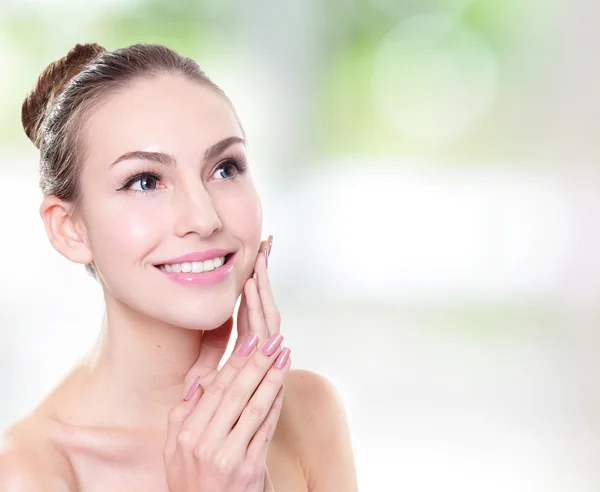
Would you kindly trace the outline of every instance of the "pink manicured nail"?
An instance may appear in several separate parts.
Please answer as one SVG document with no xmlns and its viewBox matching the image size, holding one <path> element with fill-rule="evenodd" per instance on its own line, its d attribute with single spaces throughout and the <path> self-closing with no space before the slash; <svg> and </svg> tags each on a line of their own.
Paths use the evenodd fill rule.
<svg viewBox="0 0 600 492">
<path fill-rule="evenodd" d="M 278 369 L 283 369 L 285 366 L 288 360 L 291 350 L 288 348 L 284 348 L 280 353 L 277 358 L 275 364 L 275 368 Z"/>
<path fill-rule="evenodd" d="M 268 261 L 270 250 L 269 248 L 266 248 L 264 251 L 266 267 L 268 268 Z"/>
<path fill-rule="evenodd" d="M 274 354 L 281 344 L 283 340 L 283 336 L 279 333 L 276 333 L 269 338 L 265 343 L 262 349 L 263 355 L 270 356 Z"/>
<path fill-rule="evenodd" d="M 193 396 L 201 385 L 200 384 L 200 377 L 197 377 L 196 379 L 189 389 L 185 397 L 184 398 L 185 401 L 189 401 Z"/>
<path fill-rule="evenodd" d="M 238 349 L 238 355 L 245 357 L 249 355 L 252 351 L 258 342 L 259 338 L 257 334 L 250 334 Z"/>
</svg>

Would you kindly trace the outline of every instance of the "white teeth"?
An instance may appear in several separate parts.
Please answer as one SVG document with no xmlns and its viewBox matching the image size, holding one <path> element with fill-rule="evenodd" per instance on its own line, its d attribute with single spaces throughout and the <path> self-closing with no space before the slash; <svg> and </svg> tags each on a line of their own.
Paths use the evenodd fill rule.
<svg viewBox="0 0 600 492">
<path fill-rule="evenodd" d="M 185 262 L 181 264 L 165 264 L 160 267 L 163 271 L 178 273 L 199 273 L 208 272 L 220 267 L 225 263 L 225 256 L 215 258 L 199 262 Z"/>
</svg>

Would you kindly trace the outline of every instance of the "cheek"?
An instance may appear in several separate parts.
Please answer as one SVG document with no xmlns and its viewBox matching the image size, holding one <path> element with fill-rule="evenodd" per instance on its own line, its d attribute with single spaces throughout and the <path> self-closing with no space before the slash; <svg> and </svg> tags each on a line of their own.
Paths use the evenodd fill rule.
<svg viewBox="0 0 600 492">
<path fill-rule="evenodd" d="M 223 227 L 231 234 L 235 236 L 244 243 L 246 248 L 258 247 L 261 237 L 263 220 L 262 205 L 254 187 L 248 182 L 241 186 L 232 187 L 227 192 L 212 194 L 213 203 L 223 223 Z"/>
<path fill-rule="evenodd" d="M 176 213 L 163 203 L 155 202 L 153 198 L 138 197 L 125 203 L 121 200 L 103 200 L 99 197 L 95 197 L 93 208 L 86 213 L 89 240 L 91 245 L 94 261 L 100 269 L 111 269 L 111 265 L 135 265 L 139 263 L 173 233 L 172 228 L 175 217 L 170 215 Z M 255 256 L 261 241 L 263 219 L 262 204 L 251 182 L 243 182 L 226 188 L 216 189 L 211 193 L 212 202 L 221 220 L 226 235 L 234 237 L 241 242 L 249 257 Z"/>
<path fill-rule="evenodd" d="M 156 215 L 148 213 L 146 208 L 133 206 L 113 208 L 108 204 L 104 207 L 96 207 L 94 215 L 89 222 L 92 226 L 89 232 L 90 242 L 92 246 L 94 260 L 99 266 L 102 264 L 107 266 L 113 263 L 138 263 L 159 241 L 159 234 Z"/>
</svg>

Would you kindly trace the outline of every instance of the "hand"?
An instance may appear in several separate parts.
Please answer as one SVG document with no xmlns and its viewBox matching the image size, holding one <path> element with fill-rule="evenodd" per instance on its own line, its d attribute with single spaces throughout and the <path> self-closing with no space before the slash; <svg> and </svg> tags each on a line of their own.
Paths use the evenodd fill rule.
<svg viewBox="0 0 600 492">
<path fill-rule="evenodd" d="M 267 268 L 268 260 L 272 247 L 272 235 L 267 240 L 261 244 L 254 268 L 254 276 L 246 282 L 239 307 L 237 320 L 238 338 L 236 342 L 236 347 L 243 341 L 248 334 L 255 329 L 262 343 L 271 336 L 280 331 L 281 317 L 274 299 Z"/>
<path fill-rule="evenodd" d="M 168 486 L 171 492 L 264 492 L 267 454 L 279 417 L 283 401 L 283 383 L 290 366 L 289 349 L 281 349 L 282 335 L 275 334 L 257 350 L 258 336 L 252 333 L 231 356 L 209 385 L 203 390 L 198 379 L 190 389 L 185 399 L 170 411 L 164 455 Z"/>
<path fill-rule="evenodd" d="M 280 331 L 280 316 L 279 311 L 275 303 L 267 271 L 267 259 L 272 247 L 272 235 L 268 240 L 261 242 L 254 266 L 254 272 L 256 279 L 252 277 L 245 282 L 237 317 L 237 337 L 234 350 L 238 348 L 248 335 L 254 332 L 258 334 L 260 343 L 264 343 L 270 336 Z M 208 386 L 218 371 L 219 364 L 227 348 L 233 326 L 233 317 L 230 317 L 221 327 L 203 333 L 203 337 L 201 351 L 197 360 L 187 374 L 184 381 L 184 388 L 189 388 L 199 376 L 203 387 Z"/>
<path fill-rule="evenodd" d="M 248 365 L 243 365 L 244 357 L 239 351 L 243 341 L 256 344 L 270 336 L 273 343 L 283 337 L 272 337 L 280 331 L 280 315 L 274 301 L 267 272 L 268 257 L 272 244 L 271 236 L 267 243 L 261 243 L 255 265 L 255 277 L 246 281 L 238 315 L 238 338 L 233 354 L 222 370 L 218 371 L 218 364 L 226 348 L 233 322 L 232 317 L 218 329 L 206 333 L 200 357 L 188 375 L 187 382 L 193 374 L 195 380 L 191 389 L 198 388 L 192 399 L 175 406 L 170 415 L 169 434 L 164 455 L 171 491 L 197 490 L 202 480 L 212 490 L 222 490 L 214 487 L 230 487 L 235 483 L 238 490 L 254 490 L 254 483 L 260 483 L 260 492 L 274 492 L 265 464 L 267 450 L 278 420 L 283 398 L 283 380 L 289 369 L 289 348 L 282 351 L 280 363 L 271 368 L 264 360 L 262 367 L 253 357 Z M 252 421 L 256 424 L 261 411 L 267 412 L 258 430 L 240 441 L 239 436 L 244 422 Z M 225 416 L 232 394 L 242 403 L 233 422 L 227 421 Z M 254 381 L 242 394 L 243 381 Z M 277 352 L 266 358 L 272 365 Z M 242 375 L 254 371 L 254 378 Z M 218 425 L 222 427 L 220 432 L 212 428 Z M 223 463 L 237 463 L 231 468 Z M 189 422 L 199 421 L 202 425 L 198 426 Z M 280 383 L 275 396 L 273 388 Z M 202 397 L 204 386 L 207 396 Z M 264 386 L 272 390 L 259 390 Z M 274 371 L 276 377 L 268 376 Z M 220 397 L 220 403 L 214 403 Z"/>
</svg>

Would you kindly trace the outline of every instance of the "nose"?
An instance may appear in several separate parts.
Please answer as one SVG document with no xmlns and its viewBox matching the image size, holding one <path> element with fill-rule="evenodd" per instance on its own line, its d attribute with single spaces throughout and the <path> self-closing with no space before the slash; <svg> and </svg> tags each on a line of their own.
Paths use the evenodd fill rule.
<svg viewBox="0 0 600 492">
<path fill-rule="evenodd" d="M 211 196 L 203 186 L 192 189 L 180 189 L 176 197 L 176 218 L 174 227 L 174 231 L 177 236 L 183 237 L 189 234 L 197 234 L 203 238 L 208 237 L 217 231 L 222 229 L 223 225 L 213 203 Z"/>
</svg>

